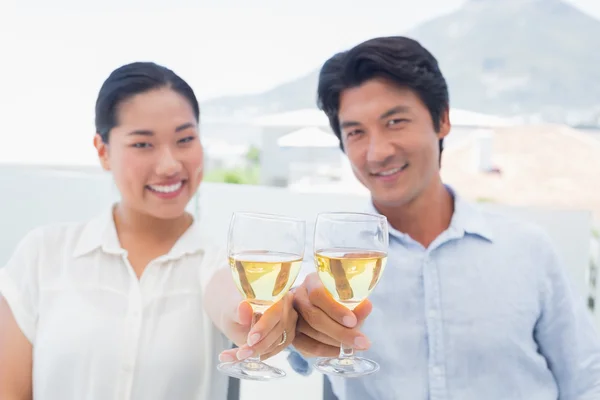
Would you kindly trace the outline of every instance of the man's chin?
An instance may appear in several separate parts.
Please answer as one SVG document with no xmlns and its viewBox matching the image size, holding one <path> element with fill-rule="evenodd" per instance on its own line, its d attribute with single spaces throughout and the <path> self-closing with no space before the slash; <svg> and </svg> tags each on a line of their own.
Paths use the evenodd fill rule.
<svg viewBox="0 0 600 400">
<path fill-rule="evenodd" d="M 411 198 L 406 192 L 400 191 L 395 191 L 395 193 L 389 193 L 389 191 L 383 193 L 376 191 L 371 191 L 371 197 L 375 205 L 386 208 L 396 208 L 404 206 L 410 202 Z"/>
</svg>

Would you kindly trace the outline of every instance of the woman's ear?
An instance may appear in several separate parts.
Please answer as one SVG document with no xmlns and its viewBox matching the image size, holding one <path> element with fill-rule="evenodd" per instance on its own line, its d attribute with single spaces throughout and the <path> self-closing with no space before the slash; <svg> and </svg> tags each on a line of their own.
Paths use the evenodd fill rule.
<svg viewBox="0 0 600 400">
<path fill-rule="evenodd" d="M 103 141 L 101 135 L 96 134 L 94 138 L 94 147 L 96 148 L 99 160 L 102 167 L 105 171 L 110 171 L 110 166 L 108 154 L 108 144 Z"/>
</svg>

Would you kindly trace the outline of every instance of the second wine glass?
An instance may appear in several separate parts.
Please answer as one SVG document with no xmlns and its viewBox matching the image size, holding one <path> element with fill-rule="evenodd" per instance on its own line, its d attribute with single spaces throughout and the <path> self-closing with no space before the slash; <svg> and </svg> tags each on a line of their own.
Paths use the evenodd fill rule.
<svg viewBox="0 0 600 400">
<path fill-rule="evenodd" d="M 315 262 L 319 277 L 326 289 L 338 303 L 352 310 L 365 300 L 378 283 L 386 266 L 388 246 L 388 228 L 386 216 L 361 213 L 338 213 L 322 213 L 317 216 L 314 237 Z M 347 377 L 357 377 L 371 374 L 379 370 L 379 366 L 375 361 L 355 356 L 353 348 L 341 344 L 339 357 L 318 359 L 314 368 L 326 374 Z"/>
</svg>

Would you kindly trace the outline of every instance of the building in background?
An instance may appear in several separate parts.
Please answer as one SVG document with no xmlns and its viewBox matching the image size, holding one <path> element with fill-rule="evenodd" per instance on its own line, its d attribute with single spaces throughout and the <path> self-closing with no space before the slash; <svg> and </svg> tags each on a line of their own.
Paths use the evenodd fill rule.
<svg viewBox="0 0 600 400">
<path fill-rule="evenodd" d="M 323 112 L 315 108 L 310 108 L 262 116 L 254 120 L 254 124 L 261 128 L 261 185 L 291 187 L 295 190 L 308 191 L 342 192 L 363 193 L 363 188 L 354 180 L 346 158 L 340 150 L 338 139 L 333 135 L 328 119 Z M 496 116 L 459 109 L 451 109 L 450 116 L 453 130 L 444 143 L 447 148 L 460 144 L 482 129 L 495 129 L 513 126 L 513 121 Z"/>
<path fill-rule="evenodd" d="M 447 149 L 443 155 L 441 172 L 444 181 L 455 187 L 458 191 L 471 200 L 492 202 L 514 206 L 532 206 L 548 208 L 587 210 L 593 212 L 595 219 L 600 221 L 600 141 L 571 128 L 561 125 L 540 125 L 538 126 L 523 126 L 492 130 L 480 131 L 459 145 Z"/>
</svg>

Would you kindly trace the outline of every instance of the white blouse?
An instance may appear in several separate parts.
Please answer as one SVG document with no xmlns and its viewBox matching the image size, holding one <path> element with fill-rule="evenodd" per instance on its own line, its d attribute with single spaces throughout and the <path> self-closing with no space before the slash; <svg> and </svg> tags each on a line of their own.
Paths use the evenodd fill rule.
<svg viewBox="0 0 600 400">
<path fill-rule="evenodd" d="M 35 229 L 21 241 L 8 264 L 0 270 L 0 292 L 8 303 L 21 330 L 33 345 L 33 387 L 35 400 L 197 400 L 220 400 L 226 398 L 228 379 L 216 370 L 219 353 L 231 344 L 213 325 L 203 309 L 203 290 L 213 271 L 224 262 L 224 253 L 210 244 L 195 221 L 169 253 L 150 262 L 139 281 L 127 259 L 127 252 L 120 247 L 111 211 L 85 223 L 56 225 Z"/>
</svg>

